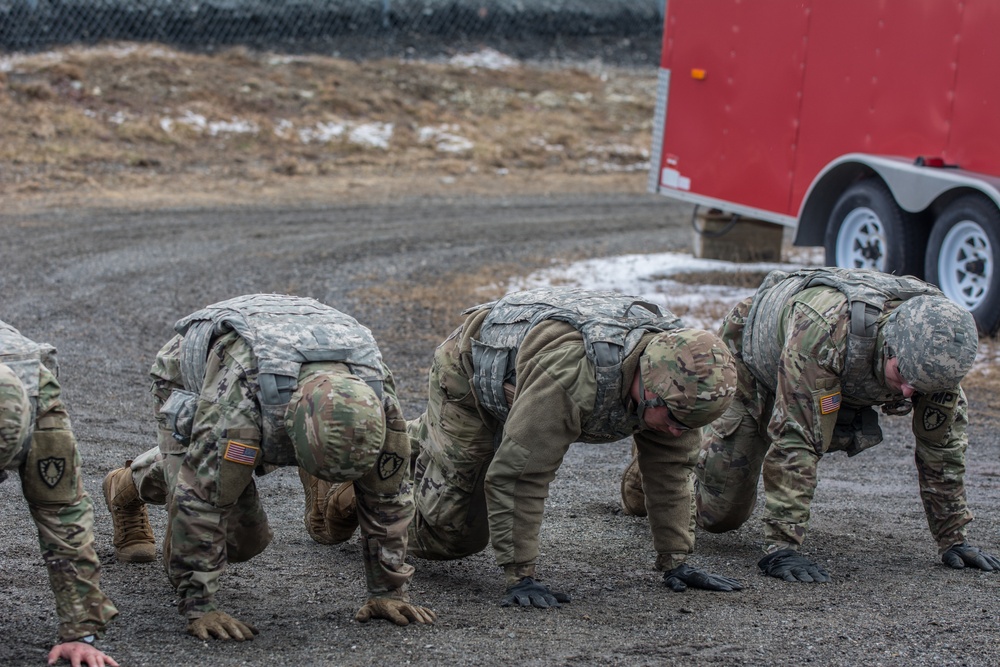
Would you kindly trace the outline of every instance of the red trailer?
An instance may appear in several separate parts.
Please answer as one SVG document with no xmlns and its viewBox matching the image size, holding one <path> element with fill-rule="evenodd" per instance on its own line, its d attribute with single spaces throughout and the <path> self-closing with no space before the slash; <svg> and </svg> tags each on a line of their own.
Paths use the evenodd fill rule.
<svg viewBox="0 0 1000 667">
<path fill-rule="evenodd" d="M 1000 330 L 1000 85 L 1000 7 L 997 0 L 667 0 L 649 185 L 651 192 L 795 228 L 795 245 L 825 246 L 827 264 L 871 268 L 923 277 L 973 313 L 984 334 Z"/>
</svg>

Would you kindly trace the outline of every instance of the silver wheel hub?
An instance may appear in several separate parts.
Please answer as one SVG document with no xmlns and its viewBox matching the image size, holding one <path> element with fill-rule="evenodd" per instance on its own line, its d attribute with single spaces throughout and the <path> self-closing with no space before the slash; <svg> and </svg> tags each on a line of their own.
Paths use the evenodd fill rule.
<svg viewBox="0 0 1000 667">
<path fill-rule="evenodd" d="M 964 220 L 954 226 L 946 235 L 939 250 L 938 274 L 940 286 L 945 295 L 968 310 L 975 310 L 986 298 L 994 268 L 993 251 L 985 230 L 976 221 Z"/>
<path fill-rule="evenodd" d="M 836 262 L 839 267 L 874 269 L 884 271 L 886 262 L 885 258 L 886 238 L 882 222 L 872 209 L 865 207 L 858 207 L 849 212 L 841 224 L 836 243 Z"/>
</svg>

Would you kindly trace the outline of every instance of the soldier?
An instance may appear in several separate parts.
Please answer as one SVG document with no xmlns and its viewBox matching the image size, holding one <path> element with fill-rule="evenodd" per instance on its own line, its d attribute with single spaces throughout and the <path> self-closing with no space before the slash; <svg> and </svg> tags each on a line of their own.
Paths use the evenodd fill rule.
<svg viewBox="0 0 1000 667">
<path fill-rule="evenodd" d="M 948 300 L 937 288 L 911 277 L 898 277 L 867 270 L 811 269 L 788 274 L 778 271 L 769 274 L 754 296 L 738 304 L 724 320 L 720 333 L 737 358 L 740 391 L 726 413 L 709 428 L 696 469 L 697 523 L 708 532 L 726 532 L 741 526 L 752 513 L 762 469 L 765 494 L 765 554 L 758 564 L 763 573 L 788 581 L 829 582 L 829 573 L 799 551 L 807 530 L 819 459 L 828 452 L 844 451 L 851 457 L 882 441 L 875 405 L 885 414 L 902 415 L 911 412 L 919 485 L 927 520 L 944 564 L 955 568 L 1000 569 L 1000 560 L 966 543 L 966 526 L 972 519 L 963 482 L 968 404 L 959 383 L 976 359 L 978 336 L 972 315 Z"/>
<path fill-rule="evenodd" d="M 160 350 L 151 371 L 160 445 L 105 477 L 103 493 L 114 518 L 116 554 L 121 561 L 143 562 L 155 559 L 155 546 L 144 503 L 167 505 L 168 523 L 163 543 L 163 562 L 179 597 L 179 612 L 188 619 L 188 633 L 200 638 L 252 640 L 258 630 L 220 610 L 212 598 L 227 562 L 245 561 L 262 552 L 273 537 L 252 478 L 283 466 L 297 466 L 307 494 L 306 523 L 315 540 L 329 542 L 346 540 L 351 534 L 331 534 L 317 508 L 327 500 L 317 490 L 346 481 L 356 492 L 369 599 L 354 617 L 360 622 L 382 617 L 401 625 L 434 622 L 433 611 L 410 603 L 407 590 L 414 568 L 405 563 L 406 528 L 413 514 L 412 487 L 406 470 L 411 451 L 390 373 L 369 330 L 350 317 L 313 299 L 279 295 L 247 295 L 212 305 L 176 322 L 177 335 Z"/>
<path fill-rule="evenodd" d="M 665 571 L 664 580 L 674 591 L 691 587 L 728 591 L 742 588 L 735 580 L 711 574 L 685 563 L 694 543 L 690 478 L 700 442 L 696 428 L 718 416 L 733 398 L 736 378 L 734 361 L 719 339 L 711 333 L 683 327 L 677 317 L 628 295 L 563 288 L 514 292 L 497 301 L 470 309 L 464 323 L 436 349 L 430 374 L 427 412 L 408 424 L 412 440 L 419 446 L 414 466 L 416 515 L 410 529 L 410 554 L 427 559 L 458 559 L 481 551 L 491 541 L 508 583 L 502 605 L 554 607 L 570 599 L 535 580 L 544 498 L 568 448 L 573 442 L 607 443 L 633 436 L 640 464 L 647 472 L 648 507 L 658 570 Z"/>
<path fill-rule="evenodd" d="M 39 542 L 59 615 L 58 642 L 50 651 L 48 661 L 51 666 L 63 658 L 75 665 L 84 664 L 96 667 L 107 664 L 117 667 L 118 663 L 93 645 L 119 611 L 99 587 L 100 567 L 93 545 L 93 503 L 83 486 L 80 456 L 67 412 L 61 398 L 55 349 L 49 345 L 35 343 L 20 334 L 17 329 L 0 320 L 0 482 L 7 478 L 7 471 L 17 470 L 21 476 L 22 491 L 39 534 Z"/>
</svg>

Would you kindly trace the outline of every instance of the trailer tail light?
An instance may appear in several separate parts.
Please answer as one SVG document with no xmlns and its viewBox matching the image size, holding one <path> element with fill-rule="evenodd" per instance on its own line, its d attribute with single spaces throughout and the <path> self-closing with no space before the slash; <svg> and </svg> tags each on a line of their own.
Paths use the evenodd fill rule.
<svg viewBox="0 0 1000 667">
<path fill-rule="evenodd" d="M 930 157 L 918 156 L 914 161 L 914 165 L 919 166 L 933 168 L 958 168 L 958 165 L 948 164 L 940 157 Z"/>
<path fill-rule="evenodd" d="M 693 68 L 691 71 L 691 77 L 696 80 L 704 80 L 707 74 L 705 69 L 697 68 Z"/>
</svg>

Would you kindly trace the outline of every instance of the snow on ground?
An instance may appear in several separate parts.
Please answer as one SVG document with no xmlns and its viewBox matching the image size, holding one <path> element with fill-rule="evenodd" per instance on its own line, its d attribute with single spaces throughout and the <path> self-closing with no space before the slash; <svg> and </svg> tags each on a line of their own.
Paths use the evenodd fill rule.
<svg viewBox="0 0 1000 667">
<path fill-rule="evenodd" d="M 794 248 L 785 250 L 788 263 L 740 263 L 696 258 L 689 254 L 678 253 L 636 254 L 586 260 L 551 267 L 512 281 L 509 289 L 516 290 L 556 285 L 580 287 L 597 290 L 608 290 L 634 295 L 673 311 L 686 307 L 681 317 L 687 325 L 717 331 L 724 315 L 739 301 L 753 294 L 754 289 L 715 284 L 692 284 L 689 277 L 683 282 L 672 280 L 671 276 L 702 273 L 714 275 L 729 272 L 766 272 L 777 269 L 788 271 L 824 265 L 823 249 L 819 248 Z M 1000 345 L 992 339 L 982 339 L 978 356 L 972 372 L 990 376 L 1000 361 Z"/>
<path fill-rule="evenodd" d="M 808 248 L 798 248 L 786 253 L 792 261 L 788 263 L 742 263 L 696 258 L 689 254 L 675 253 L 637 254 L 585 260 L 541 270 L 512 283 L 511 290 L 557 285 L 581 287 L 586 289 L 607 290 L 634 295 L 671 310 L 678 310 L 682 305 L 688 309 L 683 318 L 688 325 L 715 330 L 721 323 L 721 316 L 714 317 L 708 313 L 716 312 L 725 314 L 733 304 L 753 294 L 753 289 L 717 284 L 693 284 L 688 280 L 680 282 L 670 278 L 679 274 L 739 272 L 767 272 L 777 269 L 791 271 L 810 266 L 821 266 L 823 262 L 822 249 Z"/>
</svg>

